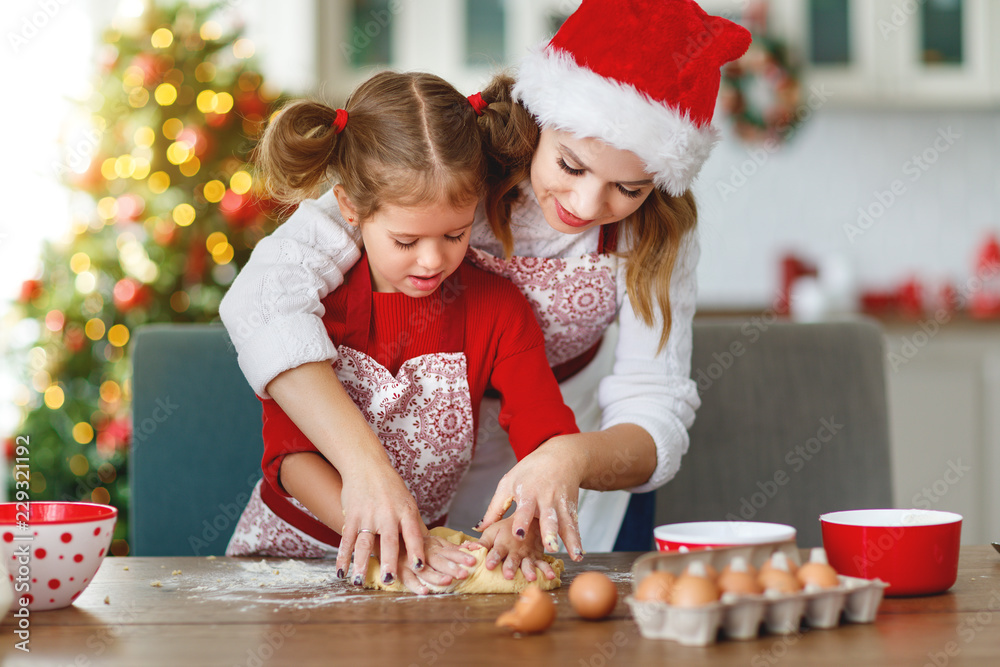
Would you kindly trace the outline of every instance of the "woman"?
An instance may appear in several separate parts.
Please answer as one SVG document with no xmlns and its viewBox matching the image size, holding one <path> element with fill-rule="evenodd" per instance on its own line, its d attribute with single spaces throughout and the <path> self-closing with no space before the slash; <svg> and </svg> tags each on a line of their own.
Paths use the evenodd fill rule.
<svg viewBox="0 0 1000 667">
<path fill-rule="evenodd" d="M 517 464 L 500 454 L 507 448 L 496 420 L 497 406 L 483 403 L 476 456 L 452 509 L 451 525 L 487 527 L 515 501 L 514 533 L 529 534 L 535 517 L 546 549 L 556 550 L 560 535 L 574 560 L 582 558 L 583 548 L 602 551 L 624 547 L 622 523 L 632 492 L 652 491 L 676 474 L 699 400 L 689 373 L 697 255 L 694 200 L 688 189 L 717 138 L 711 124 L 722 65 L 744 54 L 751 38 L 745 30 L 721 18 L 708 16 L 692 0 L 588 0 L 569 18 L 550 42 L 522 63 L 511 99 L 509 81 L 499 76 L 481 95 L 489 105 L 480 121 L 494 162 L 490 194 L 477 215 L 472 238 L 477 263 L 510 278 L 529 297 L 545 334 L 547 354 L 583 433 L 553 439 Z M 420 542 L 423 527 L 401 481 L 329 368 L 335 354 L 321 324 L 321 301 L 358 257 L 357 242 L 341 218 L 331 195 L 304 204 L 275 234 L 261 242 L 223 303 L 221 314 L 239 352 L 240 364 L 257 393 L 272 396 L 310 439 L 331 442 L 341 455 L 330 463 L 359 481 L 344 490 L 345 529 L 342 550 L 353 550 L 356 538 L 365 554 L 378 533 L 384 559 L 393 563 L 400 533 L 407 546 Z M 507 554 L 492 548 L 486 563 L 494 568 Z M 512 557 L 503 567 L 531 566 Z M 647 497 L 645 525 L 652 521 Z M 618 320 L 617 342 L 610 322 Z"/>
</svg>

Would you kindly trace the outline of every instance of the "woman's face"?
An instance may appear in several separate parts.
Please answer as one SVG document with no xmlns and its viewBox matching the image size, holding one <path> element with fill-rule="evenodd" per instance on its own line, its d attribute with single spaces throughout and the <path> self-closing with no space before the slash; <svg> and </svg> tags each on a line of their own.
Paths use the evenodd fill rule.
<svg viewBox="0 0 1000 667">
<path fill-rule="evenodd" d="M 638 156 L 629 151 L 613 147 L 596 138 L 580 138 L 568 132 L 544 127 L 540 134 L 539 143 L 532 161 L 530 174 L 531 184 L 546 219 L 552 228 L 563 233 L 577 234 L 594 227 L 622 220 L 640 207 L 654 187 L 652 177 Z"/>
</svg>

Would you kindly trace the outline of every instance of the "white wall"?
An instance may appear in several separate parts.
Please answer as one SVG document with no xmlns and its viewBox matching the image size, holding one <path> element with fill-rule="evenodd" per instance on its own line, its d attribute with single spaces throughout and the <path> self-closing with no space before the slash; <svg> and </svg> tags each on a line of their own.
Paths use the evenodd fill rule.
<svg viewBox="0 0 1000 667">
<path fill-rule="evenodd" d="M 772 154 L 743 144 L 728 135 L 706 163 L 696 186 L 701 215 L 702 260 L 699 267 L 700 303 L 703 307 L 767 307 L 773 302 L 778 285 L 778 262 L 783 252 L 794 251 L 814 260 L 835 252 L 849 258 L 862 287 L 892 288 L 912 276 L 935 286 L 945 279 L 963 283 L 973 272 L 975 252 L 989 231 L 1000 234 L 1000 111 L 924 111 L 820 109 L 783 148 Z M 890 203 L 865 231 L 858 224 L 860 207 L 879 213 L 879 194 Z M 923 171 L 913 160 L 924 153 L 936 161 Z M 951 144 L 940 137 L 951 129 Z M 890 194 L 894 180 L 901 195 Z"/>
</svg>

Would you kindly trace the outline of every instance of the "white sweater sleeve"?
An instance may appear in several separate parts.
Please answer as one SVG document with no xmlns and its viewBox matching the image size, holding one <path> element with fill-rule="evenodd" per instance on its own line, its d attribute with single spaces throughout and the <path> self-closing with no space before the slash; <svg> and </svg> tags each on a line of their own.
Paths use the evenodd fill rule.
<svg viewBox="0 0 1000 667">
<path fill-rule="evenodd" d="M 696 289 L 696 266 L 701 251 L 694 233 L 690 233 L 679 253 L 671 280 L 670 295 L 672 326 L 666 347 L 657 353 L 662 316 L 658 314 L 654 327 L 649 327 L 639 319 L 633 310 L 625 289 L 624 265 L 620 267 L 618 281 L 620 310 L 619 315 L 619 338 L 616 346 L 613 373 L 602 380 L 599 387 L 599 401 L 603 411 L 602 428 L 624 423 L 635 424 L 645 429 L 653 438 L 657 452 L 657 465 L 648 482 L 629 490 L 635 493 L 654 490 L 669 481 L 678 471 L 681 457 L 687 450 L 689 442 L 687 430 L 694 422 L 695 412 L 700 405 L 696 382 L 690 379 L 690 369 L 692 346 L 692 321 L 695 309 Z"/>
<path fill-rule="evenodd" d="M 317 200 L 307 200 L 272 234 L 259 242 L 220 304 L 220 315 L 238 354 L 239 365 L 255 392 L 266 399 L 265 386 L 281 372 L 309 362 L 334 360 L 337 354 L 321 320 L 325 311 L 321 300 L 343 282 L 343 275 L 360 257 L 358 232 L 342 219 L 334 194 L 330 191 Z"/>
</svg>

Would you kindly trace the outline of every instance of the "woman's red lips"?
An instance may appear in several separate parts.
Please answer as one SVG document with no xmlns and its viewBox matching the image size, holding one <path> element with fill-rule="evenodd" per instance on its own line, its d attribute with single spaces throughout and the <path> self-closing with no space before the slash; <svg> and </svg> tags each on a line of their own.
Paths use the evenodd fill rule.
<svg viewBox="0 0 1000 667">
<path fill-rule="evenodd" d="M 570 213 L 565 209 L 561 205 L 557 199 L 554 198 L 557 215 L 563 223 L 573 227 L 582 227 L 590 224 L 594 221 L 582 219 Z"/>
</svg>

